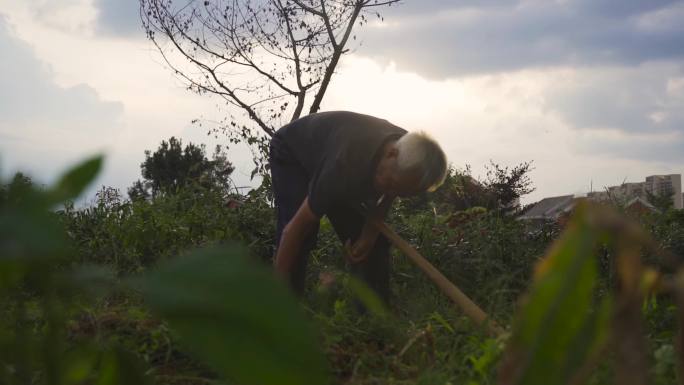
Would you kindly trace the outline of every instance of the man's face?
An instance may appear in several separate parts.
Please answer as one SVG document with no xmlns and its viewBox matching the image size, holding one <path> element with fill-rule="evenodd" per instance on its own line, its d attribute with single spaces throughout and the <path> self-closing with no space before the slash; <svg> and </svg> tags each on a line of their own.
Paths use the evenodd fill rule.
<svg viewBox="0 0 684 385">
<path fill-rule="evenodd" d="M 398 169 L 397 160 L 398 150 L 391 144 L 384 149 L 384 154 L 377 167 L 374 181 L 376 190 L 390 197 L 403 197 L 416 195 L 422 192 L 418 187 L 420 185 L 421 177 L 420 173 L 416 172 L 400 172 Z"/>
<path fill-rule="evenodd" d="M 395 169 L 391 176 L 387 194 L 391 196 L 395 196 L 404 197 L 416 195 L 422 192 L 420 188 L 421 175 L 417 172 L 404 172 L 402 173 Z"/>
</svg>

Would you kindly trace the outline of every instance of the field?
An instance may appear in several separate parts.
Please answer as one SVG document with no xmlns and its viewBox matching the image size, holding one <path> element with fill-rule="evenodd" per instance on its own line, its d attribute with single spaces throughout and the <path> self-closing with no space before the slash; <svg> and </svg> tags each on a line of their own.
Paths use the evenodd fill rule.
<svg viewBox="0 0 684 385">
<path fill-rule="evenodd" d="M 452 171 L 445 185 L 435 194 L 399 201 L 387 221 L 507 331 L 495 337 L 473 323 L 404 256 L 395 251 L 392 260 L 392 301 L 387 307 L 347 272 L 341 246 L 327 220 L 322 222 L 318 244 L 310 259 L 305 297 L 296 299 L 271 275 L 270 264 L 274 249 L 274 216 L 267 177 L 261 187 L 243 195 L 199 183 L 187 183 L 173 192 L 131 200 L 112 188 L 102 188 L 90 206 L 76 210 L 71 203 L 97 173 L 101 161 L 98 157 L 70 171 L 53 187 L 37 187 L 21 174 L 3 184 L 1 200 L 0 315 L 0 384 L 299 384 L 675 384 L 682 380 L 678 344 L 684 286 L 677 255 L 684 255 L 684 212 L 671 209 L 655 213 L 631 215 L 616 208 L 580 206 L 567 223 L 528 224 L 515 219 L 515 211 L 493 208 L 480 201 L 466 172 Z"/>
</svg>

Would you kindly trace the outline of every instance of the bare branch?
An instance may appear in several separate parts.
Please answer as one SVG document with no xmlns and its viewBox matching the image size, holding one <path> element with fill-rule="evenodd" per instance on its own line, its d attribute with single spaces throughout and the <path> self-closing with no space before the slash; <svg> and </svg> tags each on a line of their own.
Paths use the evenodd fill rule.
<svg viewBox="0 0 684 385">
<path fill-rule="evenodd" d="M 162 26 L 162 28 L 166 34 L 166 35 L 179 52 L 200 68 L 209 73 L 214 80 L 225 92 L 214 92 L 222 95 L 230 97 L 235 103 L 246 111 L 249 117 L 259 125 L 266 134 L 271 135 L 276 131 L 267 125 L 259 117 L 254 110 L 237 96 L 233 90 L 225 84 L 216 76 L 216 72 L 206 64 L 198 60 L 191 54 L 185 51 L 181 46 L 170 29 L 166 26 Z M 176 27 L 175 19 L 172 19 Z M 161 10 L 156 7 L 157 12 Z"/>
<path fill-rule="evenodd" d="M 341 57 L 349 51 L 346 47 L 355 26 L 365 24 L 364 9 L 396 3 L 400 0 L 145 0 L 139 0 L 141 20 L 148 37 L 159 51 L 168 66 L 194 93 L 215 95 L 228 105 L 228 114 L 233 120 L 233 113 L 239 111 L 255 123 L 245 125 L 232 123 L 221 128 L 232 140 L 244 140 L 262 150 L 279 124 L 299 118 L 307 107 L 307 100 L 312 99 L 308 112 L 317 112 Z"/>
<path fill-rule="evenodd" d="M 322 12 L 321 18 L 322 17 L 332 45 L 334 49 L 336 49 L 338 45 L 337 46 L 336 38 L 332 29 L 332 27 L 330 23 L 330 19 L 326 11 L 325 6 L 325 2 L 324 0 L 320 0 Z"/>
<path fill-rule="evenodd" d="M 326 69 L 324 77 L 320 87 L 310 108 L 310 113 L 316 113 L 320 109 L 320 105 L 339 60 L 339 59 L 344 52 L 344 47 L 350 35 L 357 18 L 363 6 L 363 2 L 358 1 L 355 6 L 351 17 L 348 23 L 343 37 L 339 45 L 335 49 L 330 63 Z"/>
<path fill-rule="evenodd" d="M 276 0 L 285 22 L 285 23 L 292 47 L 295 67 L 295 78 L 300 91 L 297 96 L 297 104 L 291 119 L 293 121 L 299 118 L 304 105 L 306 93 L 302 81 L 302 74 L 296 40 L 294 36 L 287 9 L 284 8 L 280 0 Z"/>
<path fill-rule="evenodd" d="M 324 16 L 323 12 L 315 9 L 315 8 L 310 7 L 298 0 L 292 0 L 293 2 L 304 10 L 317 16 L 322 17 Z"/>
<path fill-rule="evenodd" d="M 398 3 L 402 0 L 391 0 L 379 2 L 371 2 L 374 0 L 368 0 L 363 4 L 364 8 L 367 8 L 381 6 L 386 6 L 391 5 L 397 3 Z"/>
</svg>

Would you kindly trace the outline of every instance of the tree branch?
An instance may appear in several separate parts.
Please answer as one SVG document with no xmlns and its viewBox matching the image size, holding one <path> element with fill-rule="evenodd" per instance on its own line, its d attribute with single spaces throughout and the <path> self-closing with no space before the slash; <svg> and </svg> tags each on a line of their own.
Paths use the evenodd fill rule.
<svg viewBox="0 0 684 385">
<path fill-rule="evenodd" d="M 223 89 L 228 96 L 247 112 L 249 117 L 257 123 L 262 129 L 266 133 L 271 136 L 274 134 L 275 130 L 264 123 L 252 108 L 241 100 L 232 89 L 223 83 L 216 75 L 215 71 L 203 63 L 194 58 L 191 54 L 187 53 L 181 46 L 175 38 L 173 33 L 166 26 L 162 26 L 166 34 L 176 49 L 193 63 L 211 75 L 217 85 Z"/>
<path fill-rule="evenodd" d="M 274 126 L 288 119 L 294 120 L 302 116 L 310 92 L 314 93 L 309 113 L 317 112 L 342 56 L 348 52 L 346 45 L 359 19 L 365 24 L 365 8 L 391 5 L 401 0 L 218 0 L 211 1 L 190 0 L 139 0 L 141 20 L 148 37 L 160 52 L 166 63 L 191 91 L 201 94 L 212 93 L 221 98 L 231 111 L 235 107 L 255 121 L 256 125 L 227 127 L 231 137 L 258 144 L 260 150 L 274 132 Z M 292 96 L 296 103 L 290 104 Z"/>
<path fill-rule="evenodd" d="M 364 8 L 368 8 L 372 7 L 389 5 L 400 2 L 402 0 L 391 0 L 380 2 L 371 3 L 372 0 L 367 0 L 363 6 Z"/>
<path fill-rule="evenodd" d="M 306 91 L 301 80 L 302 74 L 299 57 L 297 50 L 297 43 L 294 36 L 290 22 L 290 17 L 280 0 L 276 0 L 285 23 L 287 29 L 287 33 L 290 39 L 292 46 L 294 65 L 295 63 L 295 76 L 299 91 L 297 95 L 297 105 L 291 119 L 293 121 L 299 118 L 303 109 L 303 105 L 305 101 Z"/>
<path fill-rule="evenodd" d="M 323 17 L 323 13 L 320 11 L 305 4 L 298 0 L 292 0 L 293 2 L 304 10 L 320 17 Z"/>
<path fill-rule="evenodd" d="M 346 28 L 344 35 L 339 45 L 335 49 L 330 62 L 326 69 L 321 85 L 310 108 L 310 113 L 316 113 L 320 109 L 320 105 L 331 79 L 337 65 L 341 56 L 344 52 L 344 47 L 350 35 L 357 18 L 363 6 L 362 2 L 358 1 L 355 6 Z"/>
</svg>

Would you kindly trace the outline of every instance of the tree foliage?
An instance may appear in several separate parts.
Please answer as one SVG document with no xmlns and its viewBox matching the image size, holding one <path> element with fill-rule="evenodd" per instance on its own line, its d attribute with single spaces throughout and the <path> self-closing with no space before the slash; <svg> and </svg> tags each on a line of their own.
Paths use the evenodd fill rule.
<svg viewBox="0 0 684 385">
<path fill-rule="evenodd" d="M 0 206 L 18 202 L 29 194 L 33 187 L 33 183 L 30 177 L 20 172 L 17 172 L 9 183 L 0 186 Z"/>
<path fill-rule="evenodd" d="M 669 194 L 665 193 L 654 193 L 650 191 L 646 191 L 646 197 L 648 202 L 658 209 L 664 212 L 674 207 L 674 203 L 673 199 L 674 193 Z"/>
<path fill-rule="evenodd" d="M 531 162 L 523 162 L 511 168 L 502 166 L 491 161 L 484 180 L 473 177 L 469 164 L 461 169 L 449 168 L 444 184 L 432 194 L 423 194 L 417 197 L 405 199 L 402 205 L 409 210 L 404 214 L 411 215 L 427 208 L 432 207 L 441 212 L 448 212 L 455 215 L 463 211 L 478 207 L 483 208 L 507 215 L 513 215 L 520 211 L 520 197 L 535 191 L 529 174 L 532 169 Z"/>
<path fill-rule="evenodd" d="M 190 143 L 184 147 L 181 140 L 172 137 L 167 141 L 162 141 L 159 147 L 155 152 L 145 151 L 145 160 L 140 166 L 143 179 L 135 182 L 128 192 L 132 199 L 155 197 L 161 195 L 175 194 L 183 187 L 191 183 L 197 183 L 206 188 L 213 188 L 227 191 L 231 185 L 230 176 L 234 169 L 225 152 L 217 145 L 211 160 L 206 157 L 204 145 L 198 146 Z"/>
<path fill-rule="evenodd" d="M 488 190 L 492 193 L 500 209 L 507 211 L 515 211 L 520 208 L 519 198 L 534 191 L 534 187 L 530 178 L 529 173 L 532 169 L 531 162 L 524 162 L 517 165 L 512 168 L 499 166 L 500 165 L 490 161 L 490 165 L 487 169 L 487 176 L 484 184 Z"/>
</svg>

